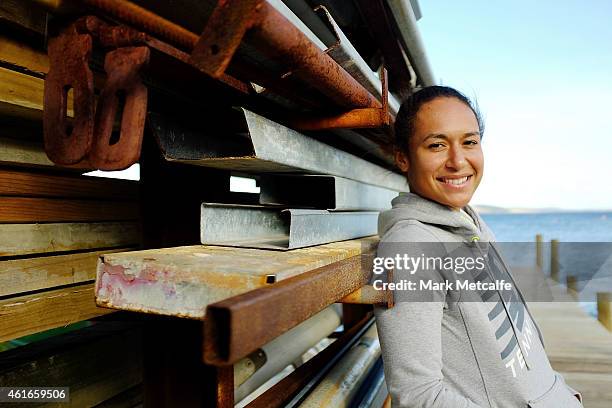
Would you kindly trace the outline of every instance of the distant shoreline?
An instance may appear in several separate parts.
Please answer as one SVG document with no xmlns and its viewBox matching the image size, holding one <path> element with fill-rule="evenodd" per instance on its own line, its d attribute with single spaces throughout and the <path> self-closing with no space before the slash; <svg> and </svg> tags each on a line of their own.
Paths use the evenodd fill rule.
<svg viewBox="0 0 612 408">
<path fill-rule="evenodd" d="M 473 207 L 481 214 L 532 214 L 555 213 L 605 213 L 612 212 L 612 209 L 573 209 L 551 208 L 515 208 L 511 207 L 509 208 L 486 205 L 474 205 Z"/>
</svg>

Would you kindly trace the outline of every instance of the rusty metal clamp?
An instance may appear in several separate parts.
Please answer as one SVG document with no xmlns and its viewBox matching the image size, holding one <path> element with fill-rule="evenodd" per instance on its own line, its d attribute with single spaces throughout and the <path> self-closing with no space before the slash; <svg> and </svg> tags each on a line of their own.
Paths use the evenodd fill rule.
<svg viewBox="0 0 612 408">
<path fill-rule="evenodd" d="M 147 107 L 147 87 L 142 83 L 139 73 L 142 67 L 148 63 L 151 51 L 145 46 L 125 47 L 111 51 L 106 54 L 104 66 L 107 74 L 107 81 L 99 97 L 96 113 L 93 144 L 89 159 L 95 167 L 104 170 L 117 170 L 126 168 L 138 161 L 142 143 Z M 119 125 L 118 136 L 113 130 L 117 118 Z"/>
<path fill-rule="evenodd" d="M 57 36 L 49 40 L 50 69 L 45 81 L 45 108 L 43 113 L 45 149 L 50 159 L 55 163 L 61 165 L 83 164 L 104 170 L 118 170 L 126 168 L 138 161 L 142 142 L 147 105 L 147 87 L 142 83 L 139 72 L 149 61 L 150 49 L 143 44 L 146 35 L 126 27 L 110 26 L 92 15 L 77 20 Z M 96 106 L 94 94 L 93 74 L 89 67 L 94 36 L 102 45 L 116 49 L 107 52 L 104 65 L 107 77 Z M 68 117 L 68 93 L 73 88 L 74 119 Z M 114 132 L 114 126 L 118 120 L 119 132 Z"/>
<path fill-rule="evenodd" d="M 69 165 L 76 164 L 84 160 L 88 154 L 92 144 L 95 108 L 93 74 L 88 65 L 92 49 L 92 35 L 79 33 L 73 24 L 58 36 L 50 39 L 48 46 L 48 52 L 50 60 L 50 68 L 45 80 L 44 97 L 44 118 L 43 122 L 45 149 L 49 158 L 55 163 L 62 165 Z M 73 118 L 68 118 L 68 97 L 70 90 L 73 90 Z"/>
</svg>

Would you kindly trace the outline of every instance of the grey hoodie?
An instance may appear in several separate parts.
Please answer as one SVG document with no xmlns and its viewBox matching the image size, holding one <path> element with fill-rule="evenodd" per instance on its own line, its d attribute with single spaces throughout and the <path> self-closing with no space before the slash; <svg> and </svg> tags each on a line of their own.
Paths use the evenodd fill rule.
<svg viewBox="0 0 612 408">
<path fill-rule="evenodd" d="M 461 301 L 461 289 L 439 289 L 439 296 L 429 301 L 410 301 L 410 293 L 402 293 L 403 300 L 397 301 L 393 308 L 376 307 L 375 312 L 383 356 L 385 376 L 394 407 L 438 407 L 453 408 L 496 407 L 569 408 L 582 407 L 580 394 L 566 385 L 563 377 L 552 369 L 544 349 L 540 331 L 528 310 L 518 288 L 512 290 L 512 294 L 490 291 L 481 299 L 489 301 Z M 463 209 L 472 217 L 411 193 L 402 193 L 392 201 L 392 209 L 381 213 L 379 220 L 379 235 L 381 239 L 377 256 L 390 257 L 397 255 L 399 242 L 405 255 L 416 257 L 431 252 L 436 244 L 443 251 L 449 251 L 448 245 L 463 245 L 476 256 L 482 255 L 487 261 L 487 274 L 478 275 L 476 280 L 491 281 L 500 277 L 513 282 L 510 272 L 493 243 L 494 236 L 480 217 L 469 205 Z M 416 273 L 417 278 L 444 281 L 446 275 L 442 271 L 428 270 Z M 392 279 L 397 283 L 401 276 L 395 272 Z"/>
</svg>

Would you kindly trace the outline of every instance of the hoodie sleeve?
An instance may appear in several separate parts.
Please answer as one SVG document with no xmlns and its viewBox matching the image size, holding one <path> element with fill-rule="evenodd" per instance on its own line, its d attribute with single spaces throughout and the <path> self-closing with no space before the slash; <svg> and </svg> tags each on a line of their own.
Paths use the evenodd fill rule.
<svg viewBox="0 0 612 408">
<path fill-rule="evenodd" d="M 441 328 L 443 302 L 401 302 L 390 309 L 375 307 L 375 313 L 378 332 L 381 345 L 386 382 L 391 396 L 393 408 L 475 408 L 479 407 L 469 399 L 445 387 L 442 373 Z"/>
<path fill-rule="evenodd" d="M 386 381 L 394 408 L 478 408 L 479 406 L 464 396 L 446 387 L 442 370 L 442 321 L 446 292 L 440 290 L 424 301 L 422 295 L 408 291 L 394 292 L 395 306 L 389 309 L 381 307 L 374 308 L 381 347 Z M 413 224 L 412 226 L 388 237 L 380 244 L 377 256 L 386 257 L 405 254 L 409 256 L 417 257 L 424 253 L 431 254 L 432 246 L 440 244 L 430 232 Z M 442 275 L 435 271 L 415 272 L 408 277 L 412 281 L 427 279 L 443 281 Z M 397 283 L 409 276 L 394 270 L 393 281 Z M 404 241 L 399 245 L 399 239 L 393 242 L 393 238 L 400 238 Z"/>
</svg>

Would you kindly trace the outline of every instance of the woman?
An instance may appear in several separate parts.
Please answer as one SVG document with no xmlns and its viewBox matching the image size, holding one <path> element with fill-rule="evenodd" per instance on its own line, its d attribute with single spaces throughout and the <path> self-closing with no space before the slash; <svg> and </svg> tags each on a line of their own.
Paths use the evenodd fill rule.
<svg viewBox="0 0 612 408">
<path fill-rule="evenodd" d="M 484 161 L 481 145 L 483 126 L 477 111 L 465 96 L 450 87 L 432 86 L 416 92 L 402 104 L 396 120 L 396 163 L 407 178 L 411 192 L 401 194 L 392 201 L 393 208 L 382 213 L 379 219 L 379 257 L 397 259 L 397 255 L 421 259 L 421 268 L 402 268 L 396 265 L 391 278 L 396 283 L 408 278 L 413 281 L 451 282 L 455 278 L 472 276 L 474 282 L 512 281 L 510 290 L 489 289 L 483 292 L 442 285 L 426 285 L 419 290 L 395 290 L 396 305 L 392 308 L 377 307 L 375 311 L 385 370 L 385 376 L 394 407 L 519 407 L 548 408 L 581 407 L 581 395 L 566 385 L 562 377 L 552 369 L 544 349 L 540 333 L 494 244 L 494 236 L 480 217 L 468 204 L 482 178 Z M 457 253 L 468 253 L 485 267 L 466 273 L 461 270 L 432 262 L 433 268 L 424 268 L 425 260 L 440 257 L 458 259 Z"/>
</svg>

